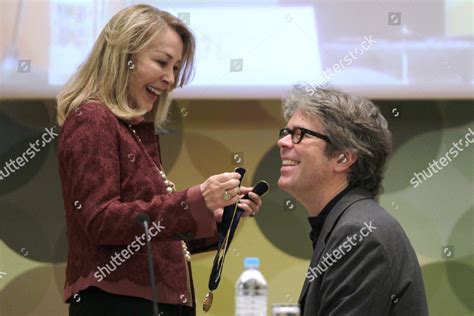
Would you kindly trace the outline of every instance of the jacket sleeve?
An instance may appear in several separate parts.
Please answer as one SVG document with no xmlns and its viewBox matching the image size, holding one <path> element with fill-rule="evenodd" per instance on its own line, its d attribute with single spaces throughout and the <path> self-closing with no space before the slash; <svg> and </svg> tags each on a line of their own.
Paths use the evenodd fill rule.
<svg viewBox="0 0 474 316">
<path fill-rule="evenodd" d="M 209 238 L 216 234 L 216 224 L 213 213 L 207 208 L 198 185 L 180 192 L 159 194 L 146 201 L 142 200 L 123 202 L 121 198 L 119 144 L 119 122 L 111 112 L 98 105 L 79 111 L 80 115 L 72 113 L 63 127 L 58 153 L 58 157 L 66 209 L 70 218 L 79 224 L 95 245 L 126 245 L 136 237 L 143 234 L 143 227 L 136 221 L 138 213 L 146 213 L 150 218 L 150 233 L 152 226 L 158 232 L 152 241 L 169 240 L 185 240 Z"/>
<path fill-rule="evenodd" d="M 219 233 L 221 224 L 219 222 L 217 225 L 217 230 L 214 236 L 210 238 L 198 239 L 191 240 L 187 242 L 189 252 L 190 251 L 192 255 L 193 254 L 201 253 L 210 251 L 217 250 L 218 247 Z"/>
<path fill-rule="evenodd" d="M 324 273 L 321 282 L 320 300 L 321 304 L 318 315 L 388 315 L 391 307 L 391 292 L 392 284 L 388 262 L 382 246 L 373 235 L 361 236 L 361 227 L 346 225 L 331 234 L 338 237 L 328 239 L 327 251 L 322 258 L 327 257 L 326 262 L 330 265 Z"/>
</svg>

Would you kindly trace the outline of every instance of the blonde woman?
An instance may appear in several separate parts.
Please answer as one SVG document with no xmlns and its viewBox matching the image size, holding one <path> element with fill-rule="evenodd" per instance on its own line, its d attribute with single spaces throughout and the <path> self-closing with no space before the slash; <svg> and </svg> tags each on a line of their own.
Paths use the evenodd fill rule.
<svg viewBox="0 0 474 316">
<path fill-rule="evenodd" d="M 259 210 L 262 200 L 247 187 L 240 188 L 240 194 L 250 193 L 251 200 L 239 200 L 239 173 L 225 173 L 212 176 L 202 184 L 177 192 L 161 166 L 160 148 L 154 127 L 161 127 L 167 116 L 170 91 L 188 82 L 192 73 L 195 45 L 193 35 L 183 23 L 168 13 L 147 5 L 136 5 L 121 10 L 105 26 L 87 59 L 65 86 L 58 96 L 58 122 L 62 127 L 58 151 L 59 167 L 66 212 L 68 251 L 64 300 L 69 303 L 69 315 L 153 315 L 151 292 L 143 227 L 136 221 L 139 214 L 145 214 L 150 218 L 149 238 L 152 244 L 152 253 L 160 313 L 164 315 L 195 315 L 195 304 L 190 261 L 190 252 L 210 250 L 217 241 L 217 224 L 221 221 L 223 207 L 236 203 L 249 215 Z"/>
</svg>

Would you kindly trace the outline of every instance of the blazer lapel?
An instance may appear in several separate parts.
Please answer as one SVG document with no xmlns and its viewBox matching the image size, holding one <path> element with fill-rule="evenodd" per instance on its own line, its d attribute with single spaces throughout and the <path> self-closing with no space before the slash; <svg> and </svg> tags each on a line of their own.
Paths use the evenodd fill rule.
<svg viewBox="0 0 474 316">
<path fill-rule="evenodd" d="M 320 235 L 317 242 L 316 247 L 313 253 L 309 268 L 315 267 L 318 263 L 323 254 L 323 252 L 326 246 L 326 241 L 333 229 L 338 220 L 341 216 L 346 210 L 349 206 L 356 202 L 364 199 L 368 199 L 372 198 L 369 192 L 358 188 L 356 188 L 351 190 L 345 195 L 340 200 L 329 213 L 325 221 Z M 300 295 L 299 302 L 301 303 L 306 294 L 311 283 L 317 282 L 317 279 L 313 280 L 313 282 L 309 282 L 306 276 L 302 291 Z"/>
</svg>

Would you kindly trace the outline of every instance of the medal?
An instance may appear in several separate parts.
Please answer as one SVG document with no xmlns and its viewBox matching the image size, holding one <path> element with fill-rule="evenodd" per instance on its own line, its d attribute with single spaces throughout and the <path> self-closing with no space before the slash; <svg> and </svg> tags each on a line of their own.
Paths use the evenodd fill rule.
<svg viewBox="0 0 474 316">
<path fill-rule="evenodd" d="M 208 312 L 210 309 L 212 305 L 213 301 L 213 295 L 212 291 L 209 291 L 205 297 L 203 303 L 203 308 L 204 312 Z"/>
<path fill-rule="evenodd" d="M 208 285 L 209 291 L 203 301 L 203 311 L 208 312 L 212 305 L 214 296 L 212 291 L 216 290 L 219 284 L 222 274 L 226 255 L 231 243 L 241 217 L 244 211 L 237 206 L 238 202 L 234 204 L 225 207 L 219 233 L 218 250 L 214 259 Z M 269 189 L 268 183 L 264 181 L 260 181 L 254 188 L 252 191 L 260 196 L 264 195 Z M 241 182 L 245 172 L 245 168 L 236 168 L 235 171 L 241 175 Z M 249 199 L 248 194 L 242 198 L 245 199 Z"/>
</svg>

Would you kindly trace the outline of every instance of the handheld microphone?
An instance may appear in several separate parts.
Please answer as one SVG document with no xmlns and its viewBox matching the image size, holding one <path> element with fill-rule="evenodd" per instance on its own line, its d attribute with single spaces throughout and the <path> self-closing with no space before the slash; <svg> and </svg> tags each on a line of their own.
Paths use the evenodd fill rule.
<svg viewBox="0 0 474 316">
<path fill-rule="evenodd" d="M 261 197 L 262 197 L 267 193 L 269 189 L 269 185 L 266 181 L 262 180 L 261 181 L 257 183 L 254 187 L 252 191 Z M 242 199 L 249 199 L 249 197 L 247 193 Z M 256 214 L 251 214 L 250 217 L 254 217 L 255 215 Z"/>
<path fill-rule="evenodd" d="M 147 251 L 147 257 L 149 274 L 152 293 L 153 312 L 155 316 L 159 316 L 159 312 L 157 298 L 157 293 L 155 284 L 155 277 L 152 258 L 151 244 L 150 242 L 151 238 L 149 238 L 149 223 L 150 219 L 148 215 L 144 213 L 139 213 L 137 217 L 137 221 L 144 227 L 146 237 Z"/>
<path fill-rule="evenodd" d="M 267 193 L 269 189 L 269 185 L 266 181 L 262 180 L 256 184 L 252 190 L 252 191 L 261 197 Z M 249 197 L 247 193 L 242 199 L 249 199 Z"/>
</svg>

